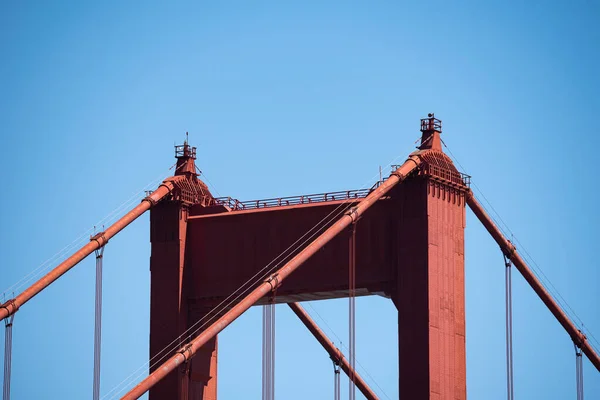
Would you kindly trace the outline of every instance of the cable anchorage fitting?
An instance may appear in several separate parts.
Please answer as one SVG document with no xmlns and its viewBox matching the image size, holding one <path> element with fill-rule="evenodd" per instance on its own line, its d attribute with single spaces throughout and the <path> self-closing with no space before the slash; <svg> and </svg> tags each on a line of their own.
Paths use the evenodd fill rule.
<svg viewBox="0 0 600 400">
<path fill-rule="evenodd" d="M 338 368 L 341 364 L 342 358 L 343 356 L 339 348 L 336 348 L 337 351 L 335 356 L 330 356 L 330 358 L 332 361 L 334 365 L 334 369 L 337 365 Z"/>
<path fill-rule="evenodd" d="M 90 241 L 96 241 L 98 244 L 98 249 L 103 249 L 106 244 L 108 243 L 108 239 L 106 239 L 105 232 L 103 231 L 91 236 L 90 237 Z M 102 256 L 101 252 L 100 254 L 100 258 Z"/>
<path fill-rule="evenodd" d="M 587 336 L 580 330 L 578 330 L 578 334 L 577 338 L 572 338 L 574 344 L 576 348 L 576 354 L 577 352 L 577 348 L 578 348 L 580 353 L 581 353 L 582 347 L 585 341 L 587 341 Z"/>
<path fill-rule="evenodd" d="M 187 363 L 191 358 L 193 354 L 192 351 L 192 345 L 193 344 L 189 343 L 182 348 L 178 350 L 178 353 L 183 355 L 184 359 L 184 363 Z M 186 353 L 189 353 L 189 355 L 186 355 Z"/>
<path fill-rule="evenodd" d="M 10 316 L 17 312 L 19 308 L 16 303 L 15 300 L 16 299 L 9 299 L 4 303 L 0 305 L 0 308 L 3 308 L 7 310 Z M 11 310 L 12 308 L 12 312 Z"/>
<path fill-rule="evenodd" d="M 512 261 L 512 258 L 516 252 L 516 246 L 509 240 L 507 240 L 507 244 L 506 248 L 502 247 L 501 250 L 505 258 L 505 263 L 506 263 L 507 258 L 509 262 Z"/>
<path fill-rule="evenodd" d="M 157 203 L 157 201 L 151 197 L 151 194 L 148 195 L 142 199 L 142 202 L 146 201 L 149 202 L 151 207 L 154 207 Z"/>
<path fill-rule="evenodd" d="M 356 223 L 359 217 L 358 214 L 357 206 L 355 206 L 351 208 L 344 214 L 348 216 L 352 219 L 352 224 Z"/>
<path fill-rule="evenodd" d="M 401 181 L 403 181 L 406 175 L 405 175 L 401 173 L 396 170 L 389 175 L 392 176 L 396 176 Z"/>
<path fill-rule="evenodd" d="M 279 281 L 278 274 L 273 274 L 275 275 L 270 276 L 265 282 L 269 284 L 271 287 L 271 292 L 274 294 L 279 287 L 281 286 L 281 282 Z"/>
</svg>

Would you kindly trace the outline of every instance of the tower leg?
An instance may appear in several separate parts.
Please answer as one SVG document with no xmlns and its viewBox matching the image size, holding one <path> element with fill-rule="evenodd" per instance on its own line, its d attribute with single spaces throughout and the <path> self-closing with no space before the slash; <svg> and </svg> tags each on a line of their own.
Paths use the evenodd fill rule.
<svg viewBox="0 0 600 400">
<path fill-rule="evenodd" d="M 189 390 L 189 400 L 217 400 L 217 378 L 218 344 L 218 337 L 215 337 L 202 346 L 191 360 Z M 210 312 L 219 303 L 211 301 L 197 301 L 190 308 L 190 323 L 194 324 L 198 321 L 197 327 L 210 325 L 210 320 L 217 318 Z"/>
<path fill-rule="evenodd" d="M 464 245 L 465 206 L 463 193 L 456 193 L 437 182 L 422 180 L 410 184 L 399 205 L 397 275 L 396 290 L 392 298 L 398 310 L 399 322 L 398 336 L 399 340 L 399 391 L 401 399 L 430 399 L 451 400 L 466 399 L 465 311 L 464 292 Z"/>
<path fill-rule="evenodd" d="M 150 262 L 151 278 L 150 354 L 151 362 L 150 373 L 161 363 L 151 366 L 163 356 L 170 357 L 176 349 L 180 348 L 183 343 L 178 337 L 187 329 L 187 304 L 184 291 L 185 252 L 188 209 L 176 202 L 164 202 L 157 205 L 151 212 L 151 258 Z M 189 365 L 182 365 L 176 374 L 171 374 L 150 390 L 149 399 L 154 400 L 175 399 L 188 400 Z"/>
<path fill-rule="evenodd" d="M 217 400 L 217 364 L 218 342 L 218 338 L 214 338 L 201 348 L 192 360 L 190 379 L 190 400 Z"/>
</svg>

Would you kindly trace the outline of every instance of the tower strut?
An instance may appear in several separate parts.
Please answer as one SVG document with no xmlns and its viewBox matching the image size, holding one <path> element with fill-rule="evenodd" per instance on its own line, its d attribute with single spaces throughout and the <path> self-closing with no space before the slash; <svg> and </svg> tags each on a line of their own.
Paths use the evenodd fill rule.
<svg viewBox="0 0 600 400">
<path fill-rule="evenodd" d="M 523 259 L 518 253 L 512 243 L 506 239 L 494 222 L 476 199 L 470 190 L 467 195 L 467 203 L 471 209 L 490 234 L 498 244 L 506 256 L 514 265 L 550 311 L 567 332 L 573 341 L 580 344 L 580 348 L 600 373 L 600 357 L 590 345 L 585 335 L 581 332 L 564 312 L 534 274 Z"/>
<path fill-rule="evenodd" d="M 43 290 L 93 252 L 102 247 L 110 239 L 171 192 L 174 188 L 177 181 L 184 178 L 183 175 L 166 179 L 154 192 L 153 192 L 145 198 L 140 203 L 112 225 L 107 228 L 103 233 L 95 236 L 89 242 L 74 253 L 68 258 L 16 297 L 0 305 L 0 321 L 11 315 L 12 315 L 24 304 Z"/>
<path fill-rule="evenodd" d="M 297 303 L 288 303 L 288 305 L 328 353 L 335 364 L 337 364 L 355 384 L 356 386 L 368 400 L 378 400 L 377 396 L 358 373 L 348 360 L 344 356 L 342 352 L 334 345 L 303 308 Z"/>
<path fill-rule="evenodd" d="M 272 275 L 277 275 L 279 284 L 283 281 L 313 255 L 351 224 L 354 219 L 359 217 L 397 184 L 402 181 L 422 163 L 421 158 L 416 151 L 384 182 L 359 203 L 354 210 L 353 215 L 344 214 L 334 223 L 293 258 Z M 189 350 L 184 352 L 180 350 L 156 369 L 147 377 L 122 398 L 128 400 L 139 398 L 147 391 L 171 372 L 184 362 L 188 361 L 206 342 L 214 337 L 258 301 L 268 294 L 272 289 L 272 284 L 268 278 L 228 311 L 190 342 L 191 346 Z"/>
</svg>

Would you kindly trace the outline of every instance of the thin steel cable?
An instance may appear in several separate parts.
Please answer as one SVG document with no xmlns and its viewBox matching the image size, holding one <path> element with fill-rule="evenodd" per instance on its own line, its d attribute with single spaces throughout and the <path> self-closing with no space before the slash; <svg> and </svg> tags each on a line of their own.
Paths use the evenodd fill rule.
<svg viewBox="0 0 600 400">
<path fill-rule="evenodd" d="M 512 322 L 512 296 L 511 261 L 504 254 L 505 270 L 505 294 L 506 316 L 506 354 L 507 376 L 507 400 L 514 400 L 513 363 Z"/>
<path fill-rule="evenodd" d="M 575 342 L 574 343 L 575 352 L 576 358 L 576 380 L 577 396 L 577 400 L 583 400 L 584 396 L 583 387 L 583 371 L 582 354 L 581 350 Z"/>
<path fill-rule="evenodd" d="M 275 312 L 276 308 L 275 304 L 270 304 L 271 310 L 271 355 L 270 359 L 271 365 L 270 377 L 271 381 L 271 400 L 275 400 L 275 360 L 276 362 L 275 355 L 275 337 L 276 333 L 275 322 Z"/>
<path fill-rule="evenodd" d="M 220 308 L 227 300 L 244 287 L 263 271 L 289 250 L 292 249 L 288 255 L 290 255 L 299 248 L 314 237 L 318 232 L 313 233 L 309 238 L 293 249 L 291 248 L 309 233 L 317 227 L 337 210 L 346 204 L 341 202 L 336 208 L 310 229 L 291 245 L 262 269 L 244 283 L 230 295 L 189 328 L 161 350 L 147 362 L 142 365 L 101 398 L 104 399 L 111 393 L 126 383 L 125 387 L 118 391 L 109 398 L 111 399 L 120 393 L 131 384 L 130 378 L 147 365 L 151 363 L 161 354 L 167 350 L 175 351 L 179 346 L 179 344 L 171 348 L 173 344 L 178 342 L 184 335 L 195 327 L 207 317 L 215 310 L 224 309 L 230 305 L 251 289 L 248 288 L 226 305 Z M 196 329 L 191 334 L 187 336 L 186 340 L 188 339 L 205 326 L 211 319 Z M 347 208 L 341 211 L 329 221 L 325 224 L 330 224 L 332 220 L 351 207 L 353 203 L 349 203 Z M 164 359 L 170 353 L 167 353 L 162 356 L 149 367 L 151 368 Z M 386 167 L 393 165 L 400 156 L 396 156 Z M 271 268 L 265 275 L 266 276 L 278 266 L 279 264 Z M 372 178 L 360 187 L 359 191 L 365 187 L 367 183 L 373 179 Z M 146 372 L 143 372 L 132 379 L 136 379 L 142 376 Z M 216 318 L 221 311 L 218 311 L 212 317 L 212 319 Z"/>
<path fill-rule="evenodd" d="M 340 366 L 334 361 L 333 360 L 334 372 L 334 400 L 339 400 L 341 399 L 340 386 Z"/>
<path fill-rule="evenodd" d="M 10 400 L 10 393 L 11 375 L 12 353 L 12 330 L 14 318 L 14 314 L 9 318 L 5 319 L 5 346 L 4 369 L 3 394 L 3 400 Z"/>
<path fill-rule="evenodd" d="M 96 256 L 96 261 L 95 312 L 94 339 L 94 361 L 93 384 L 93 400 L 99 400 L 100 390 L 100 370 L 101 348 L 102 297 L 102 278 L 103 258 L 104 246 L 95 252 Z"/>
<path fill-rule="evenodd" d="M 351 234 L 349 238 L 349 349 L 349 362 L 351 369 L 349 372 L 349 400 L 355 400 L 356 394 L 356 386 L 354 381 L 355 367 L 355 330 L 356 326 L 355 319 L 355 299 L 356 279 L 355 281 L 356 268 L 355 264 L 356 258 L 356 221 L 351 228 Z"/>
<path fill-rule="evenodd" d="M 349 349 L 340 338 L 327 322 L 325 318 L 321 316 L 319 312 L 312 306 L 311 302 L 307 302 L 308 306 L 313 310 L 320 320 L 324 323 L 327 328 L 337 339 L 340 343 L 342 347 L 349 351 Z M 392 400 L 378 383 L 371 375 L 366 368 L 360 362 L 358 358 L 354 358 L 356 362 L 361 369 L 377 387 L 382 394 L 388 399 Z M 310 315 L 310 313 L 306 312 Z"/>
<path fill-rule="evenodd" d="M 490 216 L 494 222 L 506 237 L 510 236 L 522 251 L 523 258 L 528 262 L 534 273 L 556 300 L 558 304 L 576 325 L 581 330 L 594 341 L 598 348 L 593 343 L 589 343 L 597 352 L 600 347 L 600 343 L 589 329 L 586 328 L 582 320 L 546 275 L 543 270 L 512 231 L 496 210 L 480 188 L 476 184 L 472 178 L 471 183 L 494 213 L 489 212 L 482 203 L 482 206 Z M 453 160 L 457 163 L 464 172 L 465 169 L 457 158 L 443 140 L 441 140 L 443 145 L 448 151 Z M 494 218 L 495 213 L 498 219 Z"/>
<path fill-rule="evenodd" d="M 215 185 L 212 184 L 207 175 L 196 167 L 197 171 L 199 174 L 199 175 L 203 177 L 206 182 L 218 196 L 218 197 L 222 197 L 218 190 L 216 189 Z"/>
<path fill-rule="evenodd" d="M 274 322 L 275 314 L 275 305 L 271 303 L 263 306 L 263 377 L 263 389 L 262 396 L 263 400 L 274 400 L 274 374 L 275 352 L 275 326 Z"/>
<path fill-rule="evenodd" d="M 262 376 L 261 374 L 262 380 L 262 399 L 266 400 L 267 396 L 266 397 L 267 387 L 267 356 L 266 352 L 267 348 L 267 310 L 265 305 L 262 308 Z"/>
</svg>

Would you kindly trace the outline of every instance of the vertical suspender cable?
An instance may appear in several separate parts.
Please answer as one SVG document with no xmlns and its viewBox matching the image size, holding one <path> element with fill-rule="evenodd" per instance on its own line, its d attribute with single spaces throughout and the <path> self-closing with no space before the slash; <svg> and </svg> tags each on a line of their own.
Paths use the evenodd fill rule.
<svg viewBox="0 0 600 400">
<path fill-rule="evenodd" d="M 263 306 L 263 356 L 262 369 L 263 373 L 262 388 L 262 396 L 263 400 L 274 400 L 274 396 L 275 388 L 274 383 L 275 361 L 275 304 L 271 303 L 270 304 Z"/>
<path fill-rule="evenodd" d="M 95 249 L 96 261 L 96 274 L 95 307 L 94 345 L 94 357 L 93 380 L 93 400 L 99 400 L 100 396 L 100 369 L 101 347 L 101 326 L 102 304 L 102 266 L 104 247 L 103 246 L 96 250 Z"/>
<path fill-rule="evenodd" d="M 333 359 L 334 377 L 334 400 L 339 400 L 341 399 L 340 390 L 340 367 L 338 361 L 334 360 Z"/>
<path fill-rule="evenodd" d="M 267 353 L 266 355 L 267 347 L 267 307 L 266 305 L 262 307 L 263 312 L 262 323 L 262 384 L 262 400 L 267 400 Z"/>
<path fill-rule="evenodd" d="M 577 400 L 584 400 L 583 381 L 583 369 L 582 356 L 582 352 L 578 345 L 574 343 L 576 358 L 576 376 L 577 396 Z"/>
<path fill-rule="evenodd" d="M 14 317 L 14 313 L 10 318 L 5 319 L 5 346 L 4 369 L 3 396 L 3 400 L 10 400 L 10 390 L 11 370 L 12 348 L 12 329 Z"/>
<path fill-rule="evenodd" d="M 514 400 L 513 369 L 513 357 L 512 334 L 512 280 L 511 275 L 512 265 L 510 259 L 504 255 L 505 267 L 505 285 L 506 295 L 505 299 L 506 311 L 506 357 L 507 379 L 507 400 Z"/>
<path fill-rule="evenodd" d="M 349 361 L 351 368 L 349 376 L 349 400 L 355 400 L 355 388 L 356 386 L 354 381 L 355 361 L 355 293 L 356 283 L 355 274 L 356 270 L 355 265 L 356 223 L 353 223 L 351 227 L 351 235 L 349 241 Z"/>
<path fill-rule="evenodd" d="M 271 400 L 275 400 L 275 331 L 276 333 L 275 324 L 275 305 L 274 303 L 270 305 L 271 309 L 271 325 L 272 323 L 271 332 L 271 369 L 270 373 L 271 379 Z"/>
</svg>

